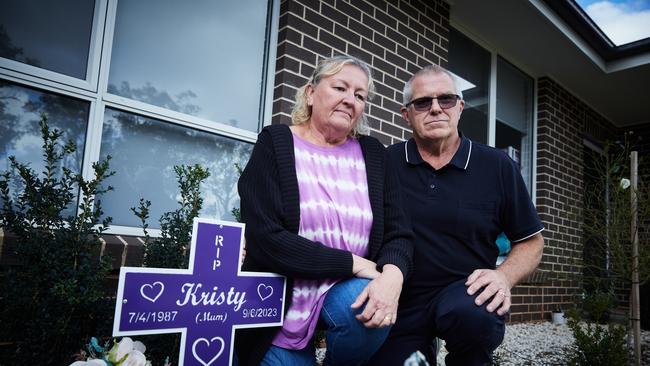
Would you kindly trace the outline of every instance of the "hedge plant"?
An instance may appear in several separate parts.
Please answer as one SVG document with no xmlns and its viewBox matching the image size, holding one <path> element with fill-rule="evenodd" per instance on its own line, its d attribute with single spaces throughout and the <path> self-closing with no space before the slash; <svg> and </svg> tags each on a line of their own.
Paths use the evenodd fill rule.
<svg viewBox="0 0 650 366">
<path fill-rule="evenodd" d="M 0 224 L 6 235 L 13 237 L 13 246 L 18 265 L 4 269 L 5 290 L 0 302 L 0 341 L 4 346 L 0 356 L 0 364 L 13 365 L 60 365 L 69 363 L 71 350 L 77 349 L 80 342 L 98 331 L 109 332 L 113 304 L 105 297 L 104 280 L 111 267 L 111 259 L 105 255 L 100 257 L 100 235 L 112 221 L 110 217 L 102 218 L 101 195 L 113 188 L 101 185 L 103 181 L 114 173 L 109 170 L 109 159 L 92 164 L 94 177 L 86 181 L 80 173 L 64 166 L 63 161 L 77 149 L 73 142 L 61 143 L 62 131 L 49 128 L 46 115 L 41 115 L 40 127 L 45 168 L 40 172 L 34 171 L 28 164 L 17 161 L 14 157 L 9 157 L 10 168 L 0 173 Z M 65 215 L 74 206 L 78 207 L 76 215 Z"/>
</svg>

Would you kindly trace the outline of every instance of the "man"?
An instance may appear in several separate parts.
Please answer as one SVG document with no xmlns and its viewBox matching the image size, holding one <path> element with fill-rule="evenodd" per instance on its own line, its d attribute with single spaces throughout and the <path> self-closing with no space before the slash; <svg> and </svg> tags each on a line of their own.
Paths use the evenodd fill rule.
<svg viewBox="0 0 650 366">
<path fill-rule="evenodd" d="M 413 131 L 413 139 L 389 147 L 388 152 L 390 162 L 397 170 L 403 192 L 405 210 L 410 216 L 415 234 L 414 270 L 401 295 L 396 322 L 387 341 L 371 361 L 370 365 L 402 365 L 404 360 L 415 351 L 422 351 L 435 366 L 434 352 L 431 346 L 436 337 L 444 339 L 449 353 L 445 361 L 448 366 L 489 365 L 492 352 L 503 341 L 505 316 L 511 305 L 511 288 L 538 267 L 543 247 L 542 226 L 522 179 L 518 165 L 501 151 L 469 140 L 458 131 L 458 124 L 465 102 L 452 74 L 439 66 L 429 66 L 417 72 L 405 85 L 402 115 Z M 506 260 L 495 270 L 498 253 L 496 238 L 503 231 L 514 245 Z"/>
</svg>

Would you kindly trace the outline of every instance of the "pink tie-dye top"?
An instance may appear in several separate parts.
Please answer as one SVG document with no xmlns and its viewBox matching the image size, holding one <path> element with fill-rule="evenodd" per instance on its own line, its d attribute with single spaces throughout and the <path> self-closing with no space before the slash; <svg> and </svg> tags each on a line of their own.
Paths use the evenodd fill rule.
<svg viewBox="0 0 650 366">
<path fill-rule="evenodd" d="M 300 203 L 300 218 L 299 235 L 330 247 L 347 250 L 359 256 L 366 256 L 373 217 L 369 199 L 365 163 L 359 142 L 353 138 L 349 138 L 344 144 L 334 147 L 322 147 L 303 140 L 294 134 L 293 139 Z M 274 345 L 288 349 L 303 349 L 312 338 L 327 291 L 336 283 L 339 279 L 311 280 L 296 278 L 294 282 L 292 301 L 284 320 L 284 325 L 273 341 Z"/>
</svg>

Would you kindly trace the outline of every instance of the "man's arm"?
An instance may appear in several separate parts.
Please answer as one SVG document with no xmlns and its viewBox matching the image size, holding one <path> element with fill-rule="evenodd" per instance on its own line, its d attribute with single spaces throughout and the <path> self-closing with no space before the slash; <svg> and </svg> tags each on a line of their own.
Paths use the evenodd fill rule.
<svg viewBox="0 0 650 366">
<path fill-rule="evenodd" d="M 482 288 L 484 288 L 483 292 L 477 297 L 475 303 L 479 306 L 494 296 L 493 300 L 487 306 L 487 311 L 493 311 L 497 309 L 497 313 L 501 315 L 505 314 L 510 308 L 511 304 L 511 294 L 510 290 L 518 283 L 537 268 L 542 256 L 544 241 L 540 232 L 531 237 L 514 245 L 506 260 L 495 270 L 485 269 L 477 269 L 469 276 L 466 285 L 468 286 L 467 293 L 472 295 Z"/>
<path fill-rule="evenodd" d="M 512 246 L 512 250 L 508 255 L 506 259 L 496 270 L 504 274 L 510 284 L 510 289 L 517 284 L 536 269 L 541 260 L 542 256 L 544 241 L 541 232 L 526 240 Z"/>
</svg>

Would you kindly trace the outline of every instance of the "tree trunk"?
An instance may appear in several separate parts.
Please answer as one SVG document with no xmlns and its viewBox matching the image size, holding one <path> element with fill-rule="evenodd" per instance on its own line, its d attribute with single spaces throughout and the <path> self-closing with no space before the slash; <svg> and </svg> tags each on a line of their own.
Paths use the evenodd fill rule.
<svg viewBox="0 0 650 366">
<path fill-rule="evenodd" d="M 635 366 L 641 366 L 640 319 L 640 305 L 639 282 L 639 261 L 637 217 L 638 203 L 637 189 L 638 187 L 638 155 L 637 151 L 631 151 L 631 214 L 632 212 L 631 225 L 632 257 L 632 292 L 631 296 L 632 300 L 631 316 L 634 336 L 634 344 Z"/>
</svg>

